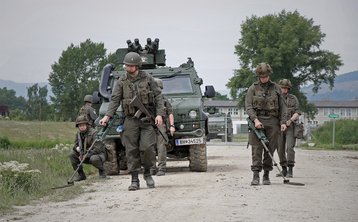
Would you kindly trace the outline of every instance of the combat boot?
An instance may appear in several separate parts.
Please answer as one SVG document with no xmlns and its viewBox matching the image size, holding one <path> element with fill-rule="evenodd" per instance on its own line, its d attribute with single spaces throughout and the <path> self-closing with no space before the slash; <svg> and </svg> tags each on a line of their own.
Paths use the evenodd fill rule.
<svg viewBox="0 0 358 222">
<path fill-rule="evenodd" d="M 107 175 L 105 170 L 103 169 L 99 169 L 99 178 L 102 179 L 107 179 Z"/>
<path fill-rule="evenodd" d="M 282 174 L 285 178 L 287 174 L 287 167 L 286 166 L 282 166 L 282 172 L 277 174 L 276 173 L 276 177 L 282 177 Z"/>
<path fill-rule="evenodd" d="M 143 176 L 146 182 L 148 188 L 153 188 L 155 187 L 155 183 L 152 177 L 149 169 L 145 169 L 144 172 Z"/>
<path fill-rule="evenodd" d="M 270 185 L 271 183 L 269 177 L 269 171 L 264 171 L 263 180 L 263 185 Z"/>
<path fill-rule="evenodd" d="M 259 175 L 259 171 L 253 171 L 253 179 L 251 183 L 252 187 L 253 186 L 259 185 L 260 178 Z"/>
<path fill-rule="evenodd" d="M 128 188 L 129 191 L 135 191 L 139 189 L 140 189 L 140 185 L 138 176 L 138 172 L 132 172 L 131 175 L 131 184 Z"/>
<path fill-rule="evenodd" d="M 82 168 L 78 170 L 78 175 L 75 177 L 73 181 L 77 181 L 75 182 L 79 181 L 86 180 L 86 176 Z"/>
<path fill-rule="evenodd" d="M 289 168 L 287 174 L 287 178 L 292 178 L 293 176 L 293 166 L 289 166 Z"/>
<path fill-rule="evenodd" d="M 157 170 L 156 167 L 154 167 L 150 169 L 150 174 L 152 175 L 156 175 L 157 174 Z"/>
</svg>

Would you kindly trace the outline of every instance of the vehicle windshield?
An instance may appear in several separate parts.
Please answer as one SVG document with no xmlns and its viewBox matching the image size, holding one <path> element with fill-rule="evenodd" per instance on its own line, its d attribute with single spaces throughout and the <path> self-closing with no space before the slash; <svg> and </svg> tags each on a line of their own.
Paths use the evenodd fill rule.
<svg viewBox="0 0 358 222">
<path fill-rule="evenodd" d="M 178 76 L 174 76 L 169 78 L 164 78 L 162 79 L 164 88 L 163 89 L 162 93 L 165 94 L 172 94 L 189 93 L 193 93 L 193 90 L 191 82 L 190 77 L 189 75 L 182 75 Z"/>
</svg>

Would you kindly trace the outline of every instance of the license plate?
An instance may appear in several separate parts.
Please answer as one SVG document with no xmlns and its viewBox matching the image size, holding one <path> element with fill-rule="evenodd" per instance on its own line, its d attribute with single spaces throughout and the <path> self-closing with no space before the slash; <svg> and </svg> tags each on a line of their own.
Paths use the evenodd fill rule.
<svg viewBox="0 0 358 222">
<path fill-rule="evenodd" d="M 181 139 L 177 139 L 175 140 L 175 144 L 178 146 L 188 145 L 197 144 L 204 144 L 204 138 L 202 137 L 198 138 L 191 138 Z"/>
</svg>

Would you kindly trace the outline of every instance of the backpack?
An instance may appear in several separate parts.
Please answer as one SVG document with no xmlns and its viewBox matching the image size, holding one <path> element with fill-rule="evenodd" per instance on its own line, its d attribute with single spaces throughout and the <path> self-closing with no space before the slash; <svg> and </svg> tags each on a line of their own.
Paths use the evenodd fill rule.
<svg viewBox="0 0 358 222">
<path fill-rule="evenodd" d="M 294 130 L 294 137 L 298 139 L 303 139 L 304 137 L 304 126 L 302 122 L 300 123 L 295 123 Z"/>
</svg>

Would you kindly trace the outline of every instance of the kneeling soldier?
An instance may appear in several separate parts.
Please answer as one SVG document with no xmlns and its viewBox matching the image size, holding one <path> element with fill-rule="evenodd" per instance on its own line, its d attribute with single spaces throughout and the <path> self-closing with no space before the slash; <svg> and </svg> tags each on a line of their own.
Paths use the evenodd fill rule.
<svg viewBox="0 0 358 222">
<path fill-rule="evenodd" d="M 106 179 L 106 173 L 103 164 L 106 160 L 106 156 L 105 145 L 100 141 L 96 140 L 97 133 L 96 130 L 89 126 L 89 123 L 86 116 L 81 115 L 76 118 L 76 128 L 77 126 L 79 131 L 76 135 L 75 144 L 71 153 L 69 156 L 73 169 L 76 170 L 81 161 L 85 157 L 83 163 L 91 164 L 99 170 L 99 178 Z M 73 181 L 78 181 L 85 180 L 86 176 L 81 165 L 78 171 L 78 176 Z M 86 155 L 87 151 L 89 153 Z M 91 147 L 93 143 L 93 147 Z"/>
</svg>

